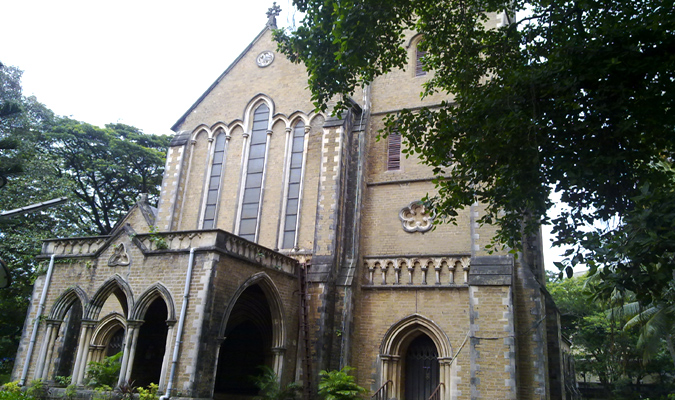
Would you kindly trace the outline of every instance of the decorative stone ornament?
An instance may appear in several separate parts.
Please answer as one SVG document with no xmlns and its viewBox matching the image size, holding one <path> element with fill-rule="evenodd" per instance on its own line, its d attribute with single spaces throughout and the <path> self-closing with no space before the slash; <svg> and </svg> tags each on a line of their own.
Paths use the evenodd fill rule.
<svg viewBox="0 0 675 400">
<path fill-rule="evenodd" d="M 402 223 L 403 229 L 407 232 L 411 233 L 416 232 L 426 232 L 432 229 L 433 225 L 434 215 L 425 207 L 423 202 L 419 201 L 414 201 L 402 209 L 399 214 L 399 217 Z"/>
<path fill-rule="evenodd" d="M 271 51 L 264 51 L 258 55 L 256 59 L 256 62 L 259 67 L 263 68 L 269 66 L 274 60 L 274 53 Z"/>
<path fill-rule="evenodd" d="M 124 244 L 121 243 L 116 246 L 114 246 L 113 253 L 108 261 L 108 266 L 112 267 L 117 266 L 126 266 L 130 264 L 130 260 L 128 255 Z"/>
</svg>

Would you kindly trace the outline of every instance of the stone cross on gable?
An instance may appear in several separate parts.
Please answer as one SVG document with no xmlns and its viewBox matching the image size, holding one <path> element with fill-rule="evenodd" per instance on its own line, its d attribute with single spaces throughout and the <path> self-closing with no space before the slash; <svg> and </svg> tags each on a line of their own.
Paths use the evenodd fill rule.
<svg viewBox="0 0 675 400">
<path fill-rule="evenodd" d="M 268 9 L 266 13 L 268 20 L 267 25 L 271 27 L 272 28 L 277 28 L 276 17 L 280 15 L 281 9 L 280 5 L 279 7 L 276 2 L 274 2 L 272 7 Z"/>
</svg>

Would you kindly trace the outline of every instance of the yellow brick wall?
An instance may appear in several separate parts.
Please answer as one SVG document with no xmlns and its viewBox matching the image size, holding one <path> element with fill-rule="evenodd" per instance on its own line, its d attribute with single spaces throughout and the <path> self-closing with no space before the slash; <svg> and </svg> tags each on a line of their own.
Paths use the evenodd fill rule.
<svg viewBox="0 0 675 400">
<path fill-rule="evenodd" d="M 444 331 L 454 353 L 458 352 L 468 333 L 469 321 L 469 308 L 467 288 L 458 288 L 454 289 L 385 290 L 373 289 L 362 289 L 355 300 L 353 364 L 356 368 L 356 376 L 359 384 L 373 391 L 379 389 L 376 385 L 379 372 L 377 359 L 384 336 L 391 327 L 404 318 L 416 313 L 434 322 Z M 455 360 L 456 373 L 459 380 L 455 394 L 461 393 L 457 399 L 470 399 L 469 353 L 466 344 Z"/>
<path fill-rule="evenodd" d="M 210 126 L 220 121 L 227 123 L 242 118 L 244 110 L 251 99 L 259 93 L 263 93 L 271 98 L 276 105 L 284 107 L 273 112 L 288 115 L 298 110 L 308 113 L 314 109 L 310 100 L 311 96 L 307 88 L 307 76 L 303 65 L 292 63 L 276 51 L 277 45 L 271 38 L 271 31 L 267 30 L 257 41 L 253 43 L 251 49 L 230 70 L 203 101 L 189 114 L 178 130 L 193 131 L 199 124 L 206 124 Z M 275 58 L 272 64 L 264 68 L 259 68 L 256 64 L 256 58 L 261 52 L 269 50 L 275 52 Z"/>
</svg>

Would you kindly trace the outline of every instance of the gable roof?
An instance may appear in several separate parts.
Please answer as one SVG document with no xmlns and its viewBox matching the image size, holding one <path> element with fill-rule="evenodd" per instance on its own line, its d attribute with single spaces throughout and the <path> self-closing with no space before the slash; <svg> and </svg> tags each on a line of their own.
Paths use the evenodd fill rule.
<svg viewBox="0 0 675 400">
<path fill-rule="evenodd" d="M 174 124 L 171 128 L 172 131 L 177 132 L 178 127 L 182 124 L 189 115 L 211 92 L 233 68 L 249 51 L 270 27 L 267 23 L 264 28 L 260 32 L 249 44 L 242 52 L 228 67 L 211 85 L 197 100 Z"/>
</svg>

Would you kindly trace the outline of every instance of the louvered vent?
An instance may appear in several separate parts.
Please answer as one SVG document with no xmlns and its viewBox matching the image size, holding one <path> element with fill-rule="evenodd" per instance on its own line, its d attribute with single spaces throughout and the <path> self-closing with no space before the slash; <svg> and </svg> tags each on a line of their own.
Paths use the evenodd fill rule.
<svg viewBox="0 0 675 400">
<path fill-rule="evenodd" d="M 401 154 L 401 134 L 388 134 L 388 146 L 387 169 L 388 171 L 395 170 L 400 170 Z"/>
</svg>

